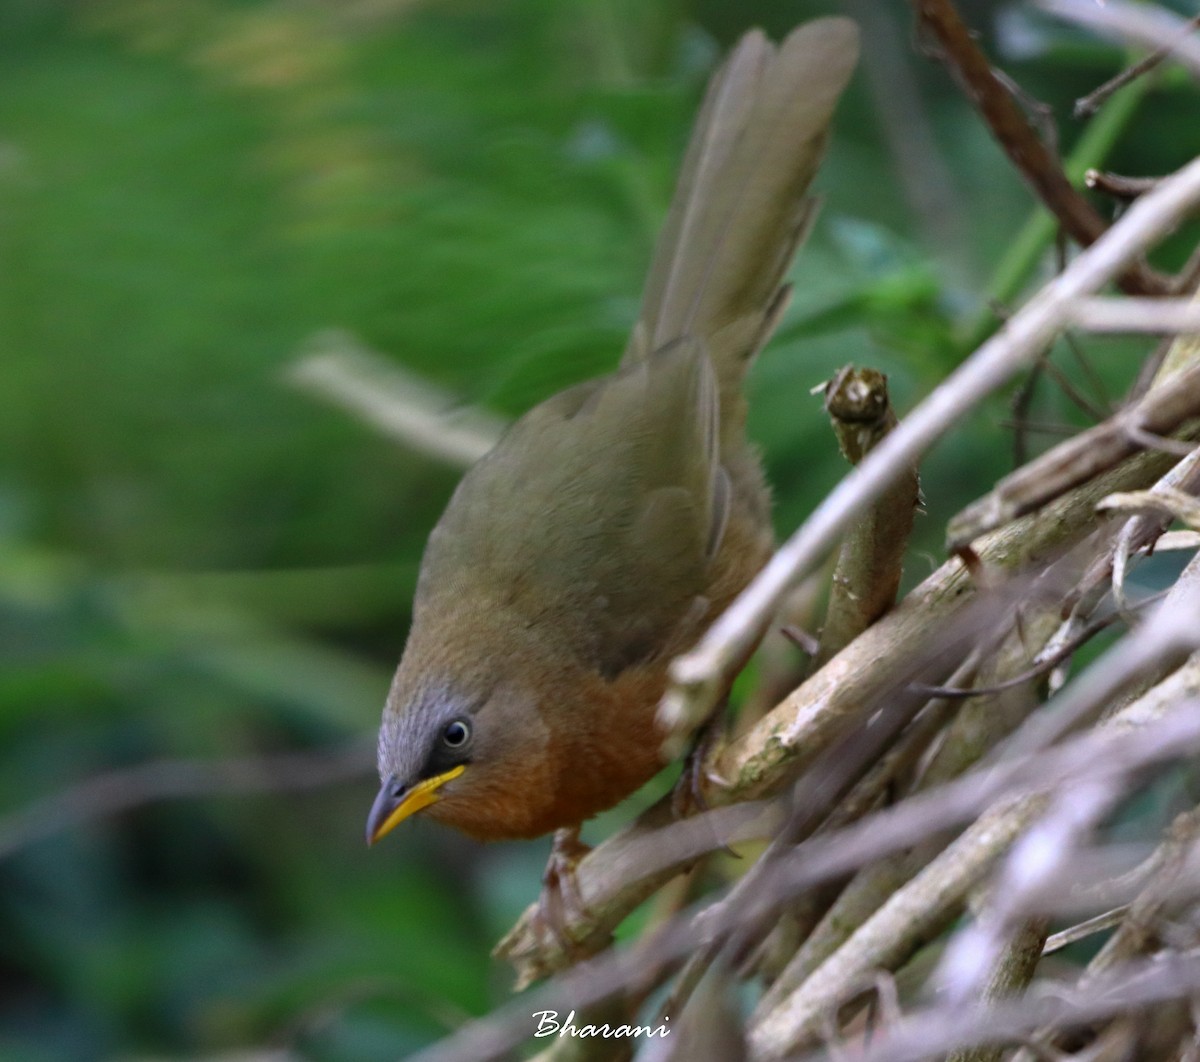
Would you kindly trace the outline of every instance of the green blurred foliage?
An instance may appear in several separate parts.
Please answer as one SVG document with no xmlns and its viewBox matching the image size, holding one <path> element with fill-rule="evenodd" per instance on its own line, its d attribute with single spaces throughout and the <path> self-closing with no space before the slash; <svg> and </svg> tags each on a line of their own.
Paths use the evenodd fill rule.
<svg viewBox="0 0 1200 1062">
<path fill-rule="evenodd" d="M 21 809 L 96 773 L 163 757 L 217 759 L 331 746 L 372 732 L 404 634 L 420 550 L 457 473 L 284 385 L 282 375 L 315 332 L 339 327 L 470 402 L 512 415 L 570 382 L 611 368 L 622 346 L 698 95 L 718 53 L 752 23 L 779 32 L 832 6 L 818 3 L 600 0 L 5 0 L 0 5 L 0 843 Z M 360 829 L 374 789 L 368 765 L 354 781 L 309 792 L 167 801 L 62 829 L 0 856 L 0 1055 L 13 1058 L 194 1057 L 263 1044 L 346 1062 L 398 1057 L 506 996 L 508 978 L 488 960 L 489 946 L 536 891 L 544 844 L 481 848 L 419 821 L 368 853 Z M 937 207 L 954 238 L 947 247 L 907 196 L 869 84 L 861 76 L 845 102 L 822 184 L 822 220 L 795 268 L 796 296 L 783 330 L 752 376 L 753 428 L 776 484 L 780 533 L 789 532 L 844 471 L 810 388 L 848 360 L 886 370 L 899 409 L 909 408 L 965 354 L 960 337 L 988 306 L 989 277 L 1031 210 L 1025 191 L 943 74 L 907 52 L 903 7 L 895 5 L 895 39 L 866 42 L 900 51 L 954 197 Z M 1001 398 L 930 456 L 910 583 L 924 575 L 946 517 L 1008 467 Z M 1058 112 L 1121 65 L 1118 50 L 1031 19 L 1032 52 L 1008 65 Z M 1195 151 L 1194 96 L 1168 74 L 1114 145 L 1114 169 L 1161 173 Z M 1108 343 L 1089 350 L 1116 395 L 1141 345 Z M 1042 387 L 1035 418 L 1082 424 L 1063 396 Z M 1026 284 L 1046 275 L 1047 246 L 1022 263 Z M 592 827 L 599 836 L 632 813 L 623 807 Z M 991 4 L 971 13 L 990 26 Z M 1068 149 L 1080 128 L 1064 121 Z"/>
</svg>

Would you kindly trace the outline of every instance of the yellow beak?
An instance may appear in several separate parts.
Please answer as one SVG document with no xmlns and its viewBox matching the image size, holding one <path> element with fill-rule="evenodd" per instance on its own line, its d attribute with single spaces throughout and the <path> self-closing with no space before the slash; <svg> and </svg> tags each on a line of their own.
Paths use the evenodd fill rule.
<svg viewBox="0 0 1200 1062">
<path fill-rule="evenodd" d="M 437 792 L 443 785 L 462 774 L 466 766 L 461 764 L 445 772 L 420 782 L 408 789 L 400 788 L 391 777 L 385 781 L 369 813 L 366 828 L 366 840 L 369 845 L 373 845 L 408 817 L 439 800 Z"/>
</svg>

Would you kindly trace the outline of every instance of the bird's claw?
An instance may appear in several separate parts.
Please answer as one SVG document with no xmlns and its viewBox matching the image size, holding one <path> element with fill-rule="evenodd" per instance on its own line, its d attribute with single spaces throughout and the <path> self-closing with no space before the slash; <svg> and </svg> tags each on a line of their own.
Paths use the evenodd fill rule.
<svg viewBox="0 0 1200 1062">
<path fill-rule="evenodd" d="M 583 948 L 570 934 L 569 927 L 590 921 L 590 915 L 583 901 L 577 875 L 578 865 L 592 849 L 580 840 L 578 827 L 557 830 L 554 834 L 550 856 L 542 877 L 542 890 L 538 900 L 535 918 L 537 929 L 541 935 L 550 934 L 564 952 L 575 957 Z"/>
<path fill-rule="evenodd" d="M 676 819 L 681 819 L 709 809 L 709 804 L 704 794 L 706 779 L 706 765 L 725 741 L 723 721 L 720 714 L 716 712 L 697 733 L 684 762 L 682 773 L 676 783 L 671 796 L 672 813 Z"/>
</svg>

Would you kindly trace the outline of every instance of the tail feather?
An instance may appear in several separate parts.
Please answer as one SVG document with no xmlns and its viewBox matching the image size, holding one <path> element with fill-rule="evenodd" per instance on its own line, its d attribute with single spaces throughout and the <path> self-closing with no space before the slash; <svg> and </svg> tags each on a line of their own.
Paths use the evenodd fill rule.
<svg viewBox="0 0 1200 1062">
<path fill-rule="evenodd" d="M 724 422 L 742 407 L 739 388 L 749 360 L 766 339 L 780 303 L 784 277 L 805 230 L 811 202 L 805 195 L 821 160 L 833 111 L 858 59 L 858 33 L 853 21 L 826 17 L 799 27 L 776 49 L 759 30 L 747 34 L 712 79 L 685 157 L 678 188 L 659 241 L 646 285 L 641 314 L 624 358 L 628 362 L 687 335 L 706 342 L 720 383 Z"/>
</svg>

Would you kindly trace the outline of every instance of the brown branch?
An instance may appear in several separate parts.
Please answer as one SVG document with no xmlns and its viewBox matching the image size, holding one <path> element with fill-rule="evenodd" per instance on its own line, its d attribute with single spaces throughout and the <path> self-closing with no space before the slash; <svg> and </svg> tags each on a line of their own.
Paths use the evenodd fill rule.
<svg viewBox="0 0 1200 1062">
<path fill-rule="evenodd" d="M 1130 202 L 1153 189 L 1157 184 L 1159 179 L 1155 177 L 1130 177 L 1091 168 L 1084 173 L 1084 184 L 1090 189 L 1125 202 Z"/>
<path fill-rule="evenodd" d="M 1091 246 L 1107 229 L 1105 220 L 1070 183 L 1059 162 L 1038 136 L 964 23 L 950 0 L 910 0 L 921 27 L 939 43 L 943 60 L 988 125 L 996 139 L 1032 190 L 1052 213 L 1069 236 L 1083 247 Z M 1168 290 L 1168 282 L 1139 261 L 1131 261 L 1117 278 L 1118 285 L 1129 294 L 1162 294 Z"/>
</svg>

